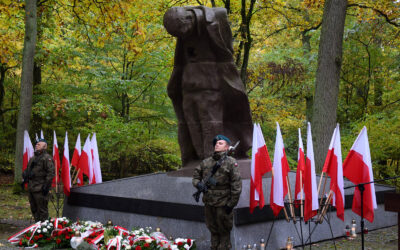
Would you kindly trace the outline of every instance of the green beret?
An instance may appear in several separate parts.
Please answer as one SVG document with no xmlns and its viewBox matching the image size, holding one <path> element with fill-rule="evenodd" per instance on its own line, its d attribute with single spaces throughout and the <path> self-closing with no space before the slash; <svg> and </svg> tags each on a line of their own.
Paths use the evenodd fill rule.
<svg viewBox="0 0 400 250">
<path fill-rule="evenodd" d="M 225 140 L 230 146 L 231 142 L 230 139 L 223 135 L 218 135 L 214 137 L 213 142 L 213 146 L 215 146 L 217 142 L 217 141 L 221 140 Z"/>
</svg>

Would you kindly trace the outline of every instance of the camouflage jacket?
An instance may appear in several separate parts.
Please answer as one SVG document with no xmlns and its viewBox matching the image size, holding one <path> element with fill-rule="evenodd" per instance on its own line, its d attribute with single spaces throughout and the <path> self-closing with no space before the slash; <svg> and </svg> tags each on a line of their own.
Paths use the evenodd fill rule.
<svg viewBox="0 0 400 250">
<path fill-rule="evenodd" d="M 43 152 L 42 154 L 37 156 L 33 156 L 28 163 L 26 170 L 22 173 L 23 178 L 28 181 L 28 190 L 31 192 L 37 192 L 42 191 L 43 186 L 50 186 L 55 175 L 55 171 L 54 162 L 51 156 L 47 152 Z"/>
<path fill-rule="evenodd" d="M 221 166 L 213 176 L 216 181 L 216 185 L 209 187 L 208 191 L 203 195 L 203 203 L 212 206 L 220 207 L 226 205 L 231 207 L 235 207 L 238 203 L 242 188 L 241 178 L 238 165 L 236 161 L 233 157 L 228 156 L 224 161 Z M 197 184 L 209 175 L 217 161 L 212 158 L 214 157 L 209 157 L 202 161 L 199 166 L 195 168 L 192 183 L 195 188 Z"/>
</svg>

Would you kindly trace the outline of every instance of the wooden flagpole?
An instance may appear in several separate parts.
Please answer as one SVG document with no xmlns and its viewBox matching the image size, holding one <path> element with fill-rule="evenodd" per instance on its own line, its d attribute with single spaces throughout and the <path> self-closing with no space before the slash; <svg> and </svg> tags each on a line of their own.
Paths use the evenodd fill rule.
<svg viewBox="0 0 400 250">
<path fill-rule="evenodd" d="M 291 191 L 290 184 L 288 176 L 286 176 L 286 180 L 288 189 L 289 203 L 290 213 L 293 220 L 294 221 L 295 221 L 294 214 L 294 209 L 292 196 Z"/>
<path fill-rule="evenodd" d="M 300 169 L 300 217 L 303 218 L 304 218 L 304 209 L 303 205 L 304 207 L 303 196 L 303 189 L 302 176 L 302 172 Z"/>
</svg>

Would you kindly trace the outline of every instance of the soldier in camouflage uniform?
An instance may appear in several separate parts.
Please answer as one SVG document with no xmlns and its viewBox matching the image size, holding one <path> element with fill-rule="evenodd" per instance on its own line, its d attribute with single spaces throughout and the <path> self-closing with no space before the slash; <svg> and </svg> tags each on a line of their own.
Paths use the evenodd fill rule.
<svg viewBox="0 0 400 250">
<path fill-rule="evenodd" d="M 49 192 L 55 173 L 54 163 L 52 158 L 46 151 L 47 147 L 47 143 L 44 139 L 40 139 L 35 146 L 35 153 L 28 163 L 26 170 L 22 173 L 23 180 L 23 184 L 28 182 L 28 195 L 32 214 L 33 214 L 35 221 L 44 221 L 49 218 L 48 209 Z"/>
<path fill-rule="evenodd" d="M 207 186 L 207 192 L 204 193 L 203 197 L 203 201 L 205 205 L 205 216 L 206 224 L 211 234 L 211 249 L 231 249 L 230 236 L 230 232 L 233 226 L 233 209 L 238 203 L 242 187 L 241 179 L 238 165 L 236 161 L 233 157 L 227 156 L 213 176 L 216 182 L 216 185 Z M 201 162 L 199 166 L 195 168 L 192 183 L 198 190 L 204 190 L 204 183 L 201 181 L 208 176 L 211 171 L 218 160 L 225 156 L 229 148 L 230 140 L 226 137 L 222 135 L 218 135 L 213 139 L 214 148 L 214 152 L 212 156 L 205 159 Z"/>
</svg>

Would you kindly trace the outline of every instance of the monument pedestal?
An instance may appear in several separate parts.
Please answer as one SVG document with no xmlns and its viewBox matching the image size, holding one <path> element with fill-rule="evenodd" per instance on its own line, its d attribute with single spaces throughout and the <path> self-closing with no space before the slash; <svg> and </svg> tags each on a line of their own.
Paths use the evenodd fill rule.
<svg viewBox="0 0 400 250">
<path fill-rule="evenodd" d="M 194 238 L 199 249 L 209 249 L 210 243 L 210 234 L 204 223 L 204 210 L 202 202 L 196 203 L 191 195 L 197 190 L 192 185 L 191 175 L 194 168 L 185 168 L 181 170 L 169 173 L 159 173 L 115 180 L 71 189 L 71 195 L 64 203 L 63 216 L 74 219 L 99 221 L 103 223 L 111 219 L 115 225 L 120 225 L 127 228 L 150 226 L 154 228 L 159 227 L 168 236 Z M 295 245 L 300 245 L 302 241 L 298 238 L 293 222 L 287 223 L 282 212 L 277 218 L 273 217 L 272 211 L 269 205 L 270 195 L 271 178 L 263 178 L 263 183 L 266 206 L 260 211 L 257 207 L 253 214 L 249 214 L 250 168 L 248 159 L 247 162 L 239 162 L 243 174 L 242 193 L 238 205 L 234 210 L 234 225 L 231 235 L 231 241 L 234 249 L 241 249 L 244 245 L 259 243 L 262 238 L 266 240 L 270 231 L 273 220 L 275 221 L 267 249 L 277 249 L 285 246 L 286 239 L 290 236 L 294 238 Z M 376 189 L 378 208 L 375 212 L 375 220 L 372 224 L 366 221 L 366 226 L 370 230 L 391 226 L 397 223 L 396 214 L 384 211 L 383 204 L 383 193 L 395 189 L 380 185 L 375 185 Z M 351 212 L 353 190 L 347 189 L 345 193 L 345 223 L 336 217 L 336 210 L 331 213 L 331 223 L 334 237 L 344 236 L 345 225 L 350 225 L 352 219 L 359 220 L 359 216 Z M 331 232 L 326 222 L 318 226 L 311 238 L 313 242 L 324 240 L 331 238 Z M 294 190 L 295 178 L 295 172 L 289 173 L 292 190 Z M 303 225 L 303 232 L 305 239 L 308 238 L 308 225 Z M 345 181 L 345 186 L 350 186 L 350 182 Z M 299 229 L 300 223 L 294 225 Z M 329 180 L 326 186 L 329 187 Z M 310 224 L 312 229 L 314 224 Z"/>
</svg>

